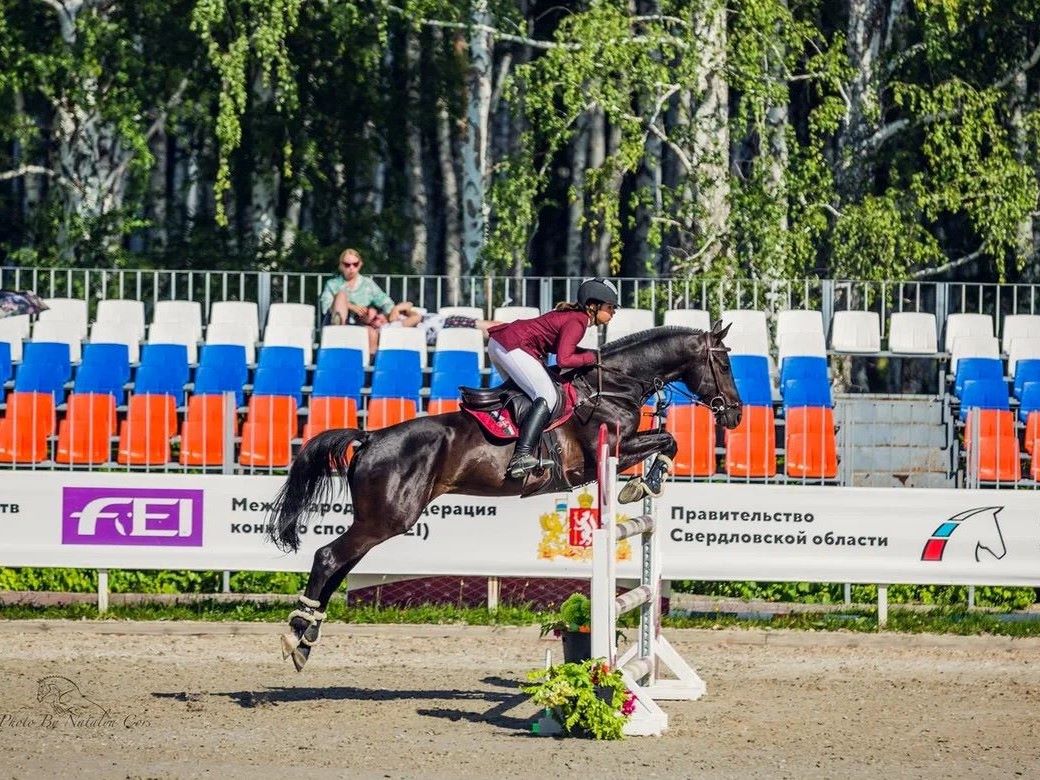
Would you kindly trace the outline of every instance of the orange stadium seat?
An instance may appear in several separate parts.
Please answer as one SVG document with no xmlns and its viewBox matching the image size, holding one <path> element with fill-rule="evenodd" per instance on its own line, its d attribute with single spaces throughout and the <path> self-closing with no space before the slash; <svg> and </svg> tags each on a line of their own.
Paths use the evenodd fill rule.
<svg viewBox="0 0 1040 780">
<path fill-rule="evenodd" d="M 402 398 L 369 398 L 366 423 L 366 430 L 378 430 L 416 417 L 416 404 L 414 400 Z"/>
<path fill-rule="evenodd" d="M 0 421 L 0 461 L 9 463 L 16 462 L 32 463 L 44 461 L 48 458 L 47 438 L 54 433 L 55 423 L 54 395 L 48 392 L 15 391 L 8 397 L 6 417 Z"/>
<path fill-rule="evenodd" d="M 675 437 L 678 447 L 674 462 L 674 475 L 679 476 L 712 476 L 716 470 L 715 446 L 716 442 L 716 427 L 714 418 L 709 408 L 701 404 L 677 404 L 671 406 L 667 415 L 665 429 Z"/>
<path fill-rule="evenodd" d="M 983 481 L 1004 481 L 1015 482 L 1021 479 L 1021 465 L 1017 434 L 1015 428 L 1014 413 L 1008 410 L 986 409 L 973 409 L 968 414 L 965 429 L 965 449 L 970 469 L 975 465 L 973 449 L 976 437 L 978 440 L 978 478 Z M 975 437 L 973 426 L 974 420 L 978 420 L 979 432 Z"/>
<path fill-rule="evenodd" d="M 219 394 L 201 394 L 189 398 L 186 418 L 181 430 L 181 444 L 180 461 L 181 465 L 204 466 L 222 465 L 224 457 L 224 438 L 223 427 L 224 397 Z M 232 435 L 237 435 L 238 423 L 237 414 L 232 414 Z"/>
<path fill-rule="evenodd" d="M 433 415 L 460 411 L 460 401 L 457 399 L 430 399 L 428 403 L 427 410 L 428 415 Z"/>
<path fill-rule="evenodd" d="M 646 431 L 652 429 L 654 422 L 653 417 L 654 407 L 649 405 L 645 405 L 641 408 L 639 424 L 636 431 Z M 627 475 L 641 475 L 643 471 L 643 463 L 638 463 L 620 472 L 620 474 Z"/>
<path fill-rule="evenodd" d="M 116 405 L 114 396 L 107 393 L 72 393 L 68 399 L 66 417 L 59 423 L 58 440 L 55 456 L 57 462 L 75 464 L 97 464 L 109 462 L 111 453 L 111 438 L 115 431 L 116 421 Z"/>
<path fill-rule="evenodd" d="M 772 407 L 744 405 L 742 413 L 741 422 L 735 429 L 725 431 L 726 455 L 726 472 L 730 477 L 753 478 L 772 478 L 777 474 L 775 420 Z"/>
<path fill-rule="evenodd" d="M 308 422 L 304 426 L 302 438 L 304 442 L 316 435 L 330 429 L 345 428 L 357 428 L 358 421 L 356 404 L 353 398 L 342 396 L 323 396 L 310 398 Z"/>
<path fill-rule="evenodd" d="M 129 397 L 127 419 L 121 423 L 117 459 L 119 463 L 127 465 L 161 465 L 170 462 L 170 440 L 176 433 L 177 419 L 174 395 L 142 393 Z"/>
<path fill-rule="evenodd" d="M 297 405 L 293 396 L 253 395 L 249 401 L 247 417 L 242 429 L 242 438 L 239 461 L 243 466 L 286 467 L 291 459 L 291 442 L 297 431 Z"/>
<path fill-rule="evenodd" d="M 1040 441 L 1040 411 L 1033 411 L 1028 415 L 1026 424 L 1025 435 L 1025 450 L 1036 457 L 1036 450 L 1037 442 Z"/>
<path fill-rule="evenodd" d="M 785 439 L 786 473 L 788 477 L 798 478 L 831 479 L 837 476 L 836 442 L 832 409 L 824 407 L 788 407 L 786 411 L 786 435 Z"/>
</svg>

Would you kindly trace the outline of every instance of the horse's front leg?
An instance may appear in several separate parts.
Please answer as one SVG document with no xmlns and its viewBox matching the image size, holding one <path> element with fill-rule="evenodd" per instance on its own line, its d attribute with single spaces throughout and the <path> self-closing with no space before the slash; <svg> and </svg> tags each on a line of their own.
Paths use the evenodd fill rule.
<svg viewBox="0 0 1040 780">
<path fill-rule="evenodd" d="M 640 500 L 648 495 L 660 496 L 665 475 L 671 468 L 678 446 L 672 434 L 662 431 L 653 430 L 640 432 L 630 439 L 622 442 L 618 468 L 623 469 L 641 462 L 652 455 L 656 455 L 652 464 L 643 476 L 636 476 L 629 480 L 619 494 L 619 502 L 623 504 Z"/>
</svg>

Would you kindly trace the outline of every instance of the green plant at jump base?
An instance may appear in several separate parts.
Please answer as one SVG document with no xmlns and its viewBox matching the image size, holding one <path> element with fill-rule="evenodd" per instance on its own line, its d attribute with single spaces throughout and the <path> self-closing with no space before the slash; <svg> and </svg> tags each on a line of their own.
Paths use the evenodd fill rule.
<svg viewBox="0 0 1040 780">
<path fill-rule="evenodd" d="M 599 740 L 620 739 L 623 735 L 623 727 L 635 708 L 635 696 L 627 688 L 619 670 L 610 670 L 603 659 L 593 659 L 579 663 L 564 663 L 529 672 L 528 677 L 532 684 L 521 687 L 538 706 L 549 710 L 567 735 L 586 736 Z"/>
<path fill-rule="evenodd" d="M 559 612 L 551 616 L 541 623 L 541 638 L 552 632 L 558 637 L 564 632 L 589 632 L 591 623 L 591 604 L 589 598 L 582 593 L 577 592 L 572 594 L 560 605 Z"/>
</svg>

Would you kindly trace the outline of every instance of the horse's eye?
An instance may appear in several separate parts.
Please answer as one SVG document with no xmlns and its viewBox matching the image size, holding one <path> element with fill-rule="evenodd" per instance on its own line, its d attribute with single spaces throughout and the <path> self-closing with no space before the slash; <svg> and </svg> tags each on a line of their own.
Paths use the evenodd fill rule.
<svg viewBox="0 0 1040 780">
<path fill-rule="evenodd" d="M 728 362 L 721 362 L 719 368 L 724 373 L 729 373 L 730 369 L 730 366 Z"/>
</svg>

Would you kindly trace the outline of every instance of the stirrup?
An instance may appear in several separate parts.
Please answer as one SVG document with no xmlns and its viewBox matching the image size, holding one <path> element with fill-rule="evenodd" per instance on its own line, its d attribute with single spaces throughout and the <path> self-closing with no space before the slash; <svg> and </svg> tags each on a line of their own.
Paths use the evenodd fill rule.
<svg viewBox="0 0 1040 780">
<path fill-rule="evenodd" d="M 529 454 L 515 455 L 507 467 L 507 476 L 513 479 L 521 479 L 525 477 L 532 471 L 539 469 L 552 468 L 555 464 L 552 460 L 544 459 L 539 459 L 532 454 L 528 453 Z"/>
</svg>

